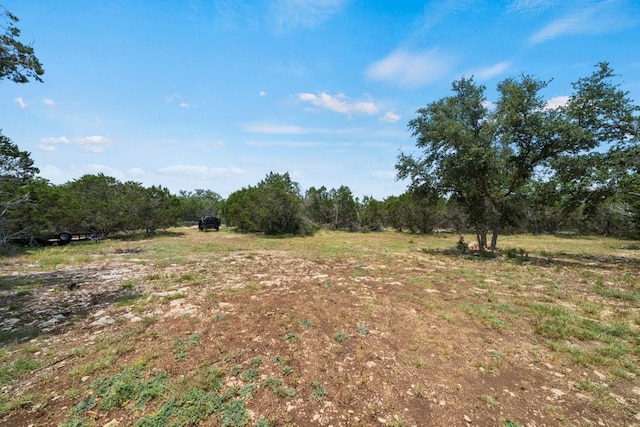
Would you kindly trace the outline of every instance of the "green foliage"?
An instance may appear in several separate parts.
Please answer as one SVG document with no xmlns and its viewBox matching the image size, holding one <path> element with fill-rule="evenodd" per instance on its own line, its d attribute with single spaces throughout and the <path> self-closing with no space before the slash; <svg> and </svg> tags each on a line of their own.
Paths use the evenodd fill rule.
<svg viewBox="0 0 640 427">
<path fill-rule="evenodd" d="M 39 82 L 43 82 L 41 77 L 44 73 L 44 69 L 35 54 L 32 46 L 24 44 L 18 40 L 21 32 L 16 26 L 19 21 L 18 17 L 7 11 L 4 7 L 0 6 L 0 12 L 3 16 L 0 19 L 4 20 L 0 27 L 6 31 L 0 35 L 0 50 L 1 54 L 0 69 L 0 81 L 7 79 L 17 83 L 27 83 L 32 79 Z"/>
<path fill-rule="evenodd" d="M 339 342 L 337 343 L 342 343 L 346 342 L 349 338 L 349 337 L 348 333 L 342 330 L 336 332 L 333 337 L 335 341 Z"/>
<path fill-rule="evenodd" d="M 235 399 L 228 403 L 223 413 L 222 420 L 222 426 L 235 427 L 241 427 L 246 425 L 249 421 L 250 417 L 245 404 L 243 400 Z"/>
<path fill-rule="evenodd" d="M 312 384 L 313 391 L 311 397 L 312 399 L 317 400 L 323 400 L 326 396 L 326 392 L 324 388 L 320 382 L 316 381 L 315 380 Z"/>
<path fill-rule="evenodd" d="M 298 334 L 290 332 L 288 333 L 286 333 L 284 337 L 285 340 L 291 342 L 295 342 L 299 341 L 300 338 Z"/>
<path fill-rule="evenodd" d="M 24 374 L 28 373 L 40 367 L 40 363 L 28 357 L 21 357 L 9 363 L 0 366 L 0 386 L 7 384 Z"/>
<path fill-rule="evenodd" d="M 218 216 L 223 202 L 224 202 L 222 196 L 212 190 L 197 189 L 192 192 L 182 191 L 179 192 L 178 197 L 181 208 L 181 220 L 188 224 L 198 220 L 198 218 L 205 216 Z"/>
<path fill-rule="evenodd" d="M 292 181 L 288 173 L 278 175 L 272 172 L 256 186 L 244 188 L 231 194 L 225 202 L 222 208 L 222 213 L 228 225 L 235 226 L 241 231 L 256 232 L 263 232 L 267 234 L 300 234 L 304 235 L 313 233 L 313 227 L 303 214 L 303 206 L 298 184 Z"/>
<path fill-rule="evenodd" d="M 484 86 L 478 85 L 471 79 L 462 78 L 452 84 L 453 95 L 439 100 L 418 111 L 418 117 L 408 123 L 421 154 L 417 156 L 400 154 L 396 167 L 399 179 L 409 179 L 411 191 L 449 196 L 464 208 L 468 223 L 479 237 L 482 246 L 495 250 L 499 231 L 512 223 L 523 209 L 523 198 L 537 181 L 551 199 L 551 223 L 560 221 L 561 214 L 557 206 L 581 206 L 589 211 L 589 202 L 597 208 L 593 212 L 603 209 L 602 201 L 623 183 L 628 195 L 638 194 L 638 166 L 639 110 L 611 80 L 614 75 L 607 63 L 601 63 L 590 77 L 579 79 L 573 86 L 575 92 L 566 106 L 551 108 L 540 94 L 550 83 L 526 75 L 503 80 L 497 87 L 499 94 L 495 110 L 487 110 Z M 611 212 L 616 210 L 637 215 L 640 197 L 632 196 L 633 202 L 627 197 L 626 204 L 617 202 L 599 216 L 605 230 L 629 228 L 629 224 L 611 224 Z M 600 148 L 606 144 L 615 147 L 607 154 L 602 154 Z M 548 199 L 544 196 L 536 202 L 544 207 Z M 487 246 L 487 232 L 492 232 L 491 243 Z M 574 203 L 568 203 L 563 194 L 569 194 Z M 565 187 L 561 192 L 556 191 L 559 185 Z M 624 216 L 618 216 L 618 221 L 623 223 Z"/>
</svg>

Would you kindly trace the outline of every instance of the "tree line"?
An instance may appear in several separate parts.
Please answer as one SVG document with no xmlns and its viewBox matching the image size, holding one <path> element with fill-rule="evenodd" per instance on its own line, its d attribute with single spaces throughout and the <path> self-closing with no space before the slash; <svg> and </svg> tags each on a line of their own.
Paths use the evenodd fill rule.
<svg viewBox="0 0 640 427">
<path fill-rule="evenodd" d="M 84 176 L 60 186 L 41 178 L 31 156 L 0 131 L 0 245 L 5 246 L 15 239 L 64 231 L 108 236 L 118 233 L 156 230 L 196 222 L 200 216 L 219 216 L 227 226 L 243 231 L 273 234 L 309 235 L 321 228 L 376 231 L 386 228 L 417 233 L 438 231 L 475 232 L 480 248 L 496 249 L 499 233 L 556 233 L 565 231 L 637 238 L 640 234 L 640 109 L 619 86 L 617 76 L 607 62 L 597 64 L 593 73 L 572 83 L 573 93 L 563 105 L 552 106 L 542 95 L 549 83 L 528 75 L 506 78 L 497 85 L 498 101 L 488 102 L 485 87 L 466 77 L 452 83 L 452 94 L 422 107 L 407 125 L 416 141 L 416 152 L 399 154 L 396 165 L 397 178 L 410 182 L 406 193 L 379 201 L 368 195 L 357 199 L 346 184 L 338 188 L 312 187 L 303 192 L 287 173 L 270 173 L 258 184 L 237 190 L 224 199 L 212 190 L 181 191 L 176 195 L 161 186 L 146 187 L 136 182 L 123 182 L 102 174 Z M 5 33 L 0 36 L 0 79 L 17 83 L 42 82 L 43 68 L 34 53 L 33 47 L 19 42 L 18 18 L 4 9 Z"/>
</svg>

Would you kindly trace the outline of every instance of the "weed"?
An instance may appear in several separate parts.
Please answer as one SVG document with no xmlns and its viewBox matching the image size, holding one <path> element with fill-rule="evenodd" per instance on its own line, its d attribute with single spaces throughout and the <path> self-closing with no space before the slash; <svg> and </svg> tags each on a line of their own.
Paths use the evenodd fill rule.
<svg viewBox="0 0 640 427">
<path fill-rule="evenodd" d="M 300 338 L 298 334 L 290 332 L 286 334 L 285 334 L 284 338 L 286 341 L 294 343 L 295 342 L 299 341 Z"/>
<path fill-rule="evenodd" d="M 189 347 L 193 347 L 197 345 L 201 339 L 203 335 L 202 333 L 194 333 L 189 337 L 188 344 Z"/>
<path fill-rule="evenodd" d="M 313 381 L 312 384 L 313 391 L 311 397 L 312 399 L 317 400 L 323 400 L 326 396 L 326 392 L 321 383 L 317 381 Z"/>
<path fill-rule="evenodd" d="M 252 382 L 258 379 L 260 375 L 260 372 L 256 369 L 252 368 L 245 371 L 242 376 L 242 380 L 246 382 Z"/>
<path fill-rule="evenodd" d="M 400 416 L 396 415 L 394 415 L 393 419 L 389 420 L 386 424 L 387 426 L 392 427 L 403 427 L 405 426 L 405 422 L 404 421 Z"/>
<path fill-rule="evenodd" d="M 336 332 L 333 337 L 335 341 L 339 342 L 337 343 L 342 343 L 346 342 L 349 338 L 349 336 L 345 331 L 341 330 L 337 332 Z"/>
<path fill-rule="evenodd" d="M 37 361 L 30 358 L 22 357 L 1 366 L 0 367 L 0 386 L 9 383 L 22 375 L 37 369 L 42 365 Z"/>
<path fill-rule="evenodd" d="M 520 262 L 525 261 L 529 259 L 529 255 L 527 251 L 525 249 L 521 248 L 516 249 L 512 248 L 505 250 L 505 254 L 507 258 L 507 259 L 519 261 Z"/>
<path fill-rule="evenodd" d="M 356 328 L 356 330 L 357 332 L 363 335 L 368 335 L 369 333 L 369 329 L 365 326 L 361 325 Z"/>
<path fill-rule="evenodd" d="M 262 365 L 262 359 L 259 357 L 255 357 L 251 359 L 250 363 L 252 367 L 257 368 Z"/>
<path fill-rule="evenodd" d="M 504 427 L 523 427 L 523 425 L 514 421 L 510 420 L 505 420 L 504 425 Z"/>
<path fill-rule="evenodd" d="M 492 310 L 484 306 L 472 303 L 466 303 L 463 305 L 463 309 L 468 315 L 482 320 L 486 323 L 493 328 L 497 330 L 510 329 L 510 326 L 505 322 Z"/>
<path fill-rule="evenodd" d="M 299 322 L 300 326 L 307 328 L 313 326 L 313 322 L 310 320 L 303 320 Z"/>
<path fill-rule="evenodd" d="M 261 416 L 256 422 L 254 426 L 255 427 L 269 427 L 270 425 L 269 420 Z"/>
<path fill-rule="evenodd" d="M 142 375 L 140 369 L 134 367 L 123 371 L 109 378 L 104 378 L 96 380 L 91 386 L 95 391 L 97 396 L 103 400 L 99 406 L 102 409 L 109 409 L 121 407 L 127 403 L 135 399 L 140 389 L 140 379 Z"/>
<path fill-rule="evenodd" d="M 178 281 L 192 281 L 196 279 L 196 275 L 193 273 L 184 273 L 183 275 L 182 273 L 178 279 Z"/>
<path fill-rule="evenodd" d="M 494 409 L 499 405 L 498 401 L 493 396 L 485 394 L 480 395 L 480 400 L 481 400 L 485 403 L 486 403 L 489 408 Z"/>
<path fill-rule="evenodd" d="M 222 427 L 241 427 L 246 425 L 249 421 L 250 417 L 245 405 L 244 401 L 236 399 L 229 402 L 226 406 L 223 413 L 222 420 Z"/>
<path fill-rule="evenodd" d="M 186 351 L 186 349 L 184 345 L 184 339 L 180 338 L 179 338 L 172 340 L 172 345 L 176 346 L 173 350 L 173 354 L 176 360 L 179 361 L 184 361 L 188 359 L 188 355 Z"/>
<path fill-rule="evenodd" d="M 640 301 L 640 293 L 631 291 L 629 292 L 616 288 L 612 288 L 606 287 L 601 279 L 598 279 L 595 284 L 592 288 L 592 291 L 599 295 L 611 298 L 619 299 L 629 301 L 631 302 Z"/>
<path fill-rule="evenodd" d="M 92 409 L 97 405 L 97 401 L 95 400 L 94 396 L 88 396 L 87 398 L 79 402 L 73 407 L 72 412 L 75 415 L 81 415 L 85 412 Z"/>
<path fill-rule="evenodd" d="M 293 373 L 293 368 L 290 366 L 286 365 L 282 367 L 282 373 L 287 376 Z"/>
<path fill-rule="evenodd" d="M 115 306 L 118 307 L 124 307 L 133 305 L 140 299 L 144 297 L 144 294 L 140 293 L 128 293 L 119 297 L 115 302 Z"/>
</svg>

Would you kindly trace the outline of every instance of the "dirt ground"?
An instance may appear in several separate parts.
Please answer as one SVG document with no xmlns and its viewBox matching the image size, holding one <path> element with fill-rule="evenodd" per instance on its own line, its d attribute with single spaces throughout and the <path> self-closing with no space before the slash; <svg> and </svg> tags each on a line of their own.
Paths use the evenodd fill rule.
<svg viewBox="0 0 640 427">
<path fill-rule="evenodd" d="M 245 425 L 298 426 L 640 426 L 640 380 L 635 376 L 621 380 L 606 369 L 580 363 L 553 349 L 531 326 L 534 320 L 505 311 L 502 327 L 469 314 L 471 309 L 488 303 L 513 307 L 522 300 L 548 297 L 548 287 L 541 287 L 542 280 L 566 274 L 565 304 L 575 304 L 577 283 L 569 283 L 585 269 L 593 269 L 604 279 L 626 273 L 638 278 L 638 262 L 585 264 L 572 266 L 546 265 L 511 264 L 498 279 L 492 272 L 501 261 L 456 261 L 445 255 L 423 251 L 420 245 L 382 248 L 363 237 L 353 236 L 342 251 L 319 256 L 274 240 L 273 248 L 254 245 L 231 233 L 201 233 L 190 230 L 176 239 L 227 239 L 231 246 L 211 252 L 198 248 L 189 253 L 162 257 L 158 240 L 103 246 L 80 264 L 57 266 L 49 269 L 25 264 L 24 257 L 3 260 L 0 271 L 3 281 L 0 308 L 0 326 L 6 331 L 30 328 L 40 333 L 25 336 L 20 344 L 1 343 L 5 362 L 25 354 L 39 363 L 37 368 L 3 386 L 0 394 L 8 401 L 29 396 L 0 419 L 0 425 L 13 427 L 70 425 L 79 402 L 97 393 L 94 383 L 133 366 L 140 367 L 145 378 L 162 371 L 173 385 L 165 394 L 140 405 L 130 402 L 110 408 L 96 406 L 81 414 L 84 425 L 107 426 L 132 426 L 145 415 L 157 413 L 170 396 L 179 396 L 204 379 L 208 368 L 221 370 L 226 389 L 272 380 L 281 385 L 277 392 L 259 386 L 244 398 L 249 417 Z M 212 414 L 197 425 L 238 425 Z M 525 276 L 517 291 L 502 278 Z M 627 309 L 636 309 L 637 300 L 618 302 Z M 18 292 L 30 284 L 38 284 L 37 291 Z"/>
</svg>

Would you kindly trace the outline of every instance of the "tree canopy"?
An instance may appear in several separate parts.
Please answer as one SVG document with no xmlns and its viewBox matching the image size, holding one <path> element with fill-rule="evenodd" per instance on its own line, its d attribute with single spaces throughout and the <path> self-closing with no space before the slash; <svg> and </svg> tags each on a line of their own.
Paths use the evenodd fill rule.
<svg viewBox="0 0 640 427">
<path fill-rule="evenodd" d="M 578 80 L 573 86 L 575 92 L 566 105 L 551 107 L 540 94 L 550 83 L 524 74 L 517 78 L 508 78 L 497 84 L 498 98 L 493 109 L 485 97 L 485 87 L 474 82 L 473 78 L 463 78 L 452 83 L 452 95 L 431 103 L 417 111 L 418 116 L 409 122 L 408 126 L 417 141 L 418 154 L 414 155 L 400 154 L 396 166 L 398 179 L 410 179 L 410 189 L 425 194 L 436 194 L 454 199 L 464 207 L 471 227 L 475 230 L 480 246 L 495 249 L 500 229 L 505 223 L 507 212 L 533 181 L 557 180 L 558 185 L 571 183 L 573 179 L 579 179 L 579 171 L 595 157 L 608 148 L 628 153 L 638 139 L 638 109 L 611 79 L 615 76 L 607 63 L 599 63 L 593 75 Z M 583 184 L 575 186 L 584 191 L 594 189 Z M 492 234 L 491 244 L 486 244 L 489 230 Z M 594 170 L 603 171 L 599 164 Z"/>
<path fill-rule="evenodd" d="M 21 33 L 20 29 L 16 25 L 19 21 L 18 17 L 13 14 L 0 5 L 0 27 L 5 31 L 0 36 L 0 80 L 7 79 L 17 83 L 26 83 L 32 80 L 43 82 L 41 76 L 45 73 L 41 63 L 35 55 L 33 46 L 25 44 L 18 40 Z"/>
</svg>

